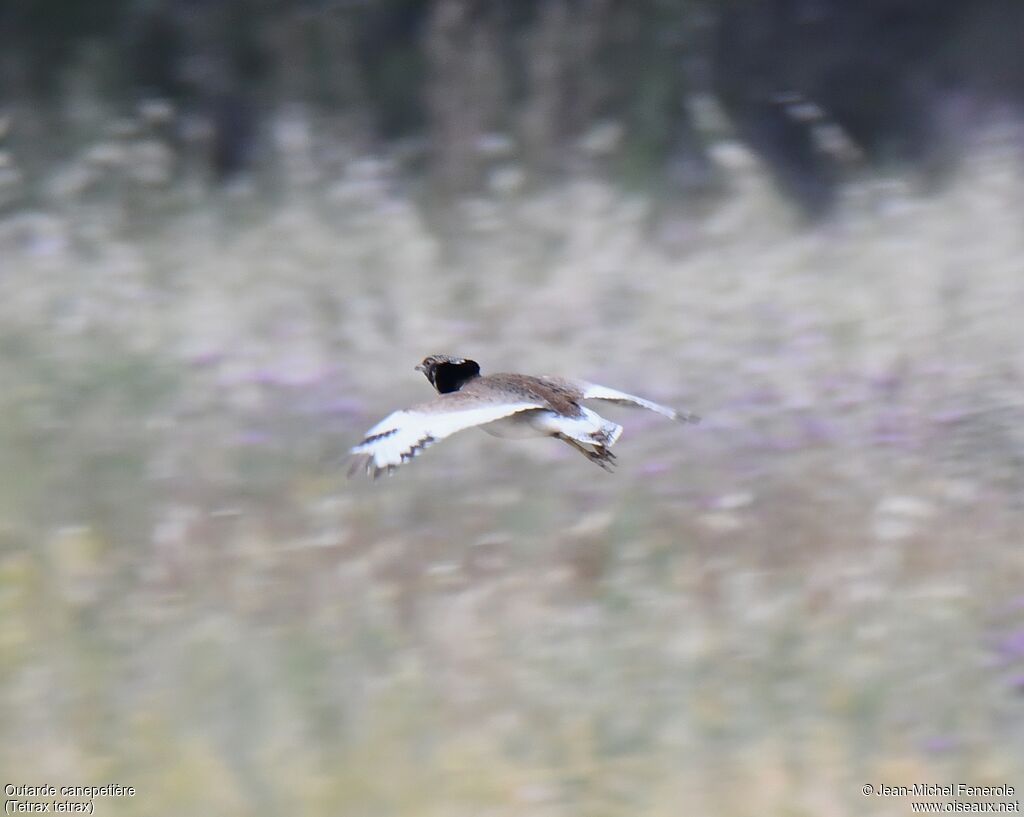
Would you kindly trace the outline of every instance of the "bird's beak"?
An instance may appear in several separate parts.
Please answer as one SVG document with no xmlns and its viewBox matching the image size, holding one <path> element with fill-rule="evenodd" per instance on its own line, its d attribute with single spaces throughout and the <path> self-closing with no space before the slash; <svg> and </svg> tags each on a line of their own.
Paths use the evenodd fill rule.
<svg viewBox="0 0 1024 817">
<path fill-rule="evenodd" d="M 425 371 L 424 367 L 422 364 L 418 364 L 418 365 L 414 367 L 414 371 L 423 372 Z"/>
</svg>

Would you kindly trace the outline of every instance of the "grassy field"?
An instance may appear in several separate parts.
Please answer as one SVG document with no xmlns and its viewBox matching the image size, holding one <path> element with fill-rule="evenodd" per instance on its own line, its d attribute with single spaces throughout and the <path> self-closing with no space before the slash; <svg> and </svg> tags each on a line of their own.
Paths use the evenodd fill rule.
<svg viewBox="0 0 1024 817">
<path fill-rule="evenodd" d="M 293 138 L 272 183 L 211 193 L 187 173 L 177 182 L 159 143 L 141 139 L 88 144 L 0 217 L 0 764 L 4 784 L 134 785 L 135 797 L 96 800 L 97 815 L 415 815 L 419 817 L 910 814 L 910 798 L 864 798 L 863 784 L 1024 784 L 1024 229 L 1024 175 L 1014 136 L 983 139 L 944 191 L 925 194 L 900 179 L 855 184 L 836 218 L 816 227 L 801 226 L 738 147 L 719 152 L 730 194 L 702 213 L 655 214 L 652 201 L 582 176 L 546 190 L 517 189 L 507 169 L 492 193 L 451 210 L 459 241 L 439 240 L 406 182 L 389 161 Z M 625 426 L 614 476 L 550 441 L 503 442 L 472 431 L 448 441 L 386 481 L 344 480 L 344 452 L 383 414 L 431 394 L 414 363 L 436 351 L 474 356 L 487 369 L 582 376 L 701 413 L 696 428 L 609 408 Z"/>
</svg>

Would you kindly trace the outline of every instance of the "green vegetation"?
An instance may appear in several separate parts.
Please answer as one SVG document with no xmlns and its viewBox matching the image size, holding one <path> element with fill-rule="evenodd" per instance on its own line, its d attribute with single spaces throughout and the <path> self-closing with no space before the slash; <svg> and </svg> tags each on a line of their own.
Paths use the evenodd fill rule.
<svg viewBox="0 0 1024 817">
<path fill-rule="evenodd" d="M 166 178 L 146 172 L 145 130 L 84 147 L 0 219 L 0 761 L 6 782 L 135 785 L 135 798 L 96 802 L 101 815 L 492 815 L 865 814 L 863 783 L 1021 781 L 1020 687 L 1024 661 L 1021 375 L 1024 234 L 1018 229 L 1024 181 L 993 133 L 946 193 L 928 198 L 893 182 L 861 182 L 830 224 L 801 229 L 750 158 L 726 144 L 714 153 L 732 194 L 700 214 L 670 214 L 581 173 L 544 191 L 501 191 L 453 206 L 458 239 L 436 237 L 387 157 L 356 154 L 339 163 L 300 138 L 270 161 L 269 179 L 210 194 L 184 166 Z M 621 465 L 613 477 L 543 441 L 510 443 L 471 433 L 450 440 L 381 484 L 343 480 L 344 450 L 383 413 L 430 394 L 412 365 L 426 352 L 470 353 L 486 366 L 587 376 L 701 412 L 704 424 L 685 428 L 637 416 L 617 448 Z M 905 799 L 871 802 L 871 814 L 907 814 Z M 296 112 L 288 133 L 316 131 Z"/>
</svg>

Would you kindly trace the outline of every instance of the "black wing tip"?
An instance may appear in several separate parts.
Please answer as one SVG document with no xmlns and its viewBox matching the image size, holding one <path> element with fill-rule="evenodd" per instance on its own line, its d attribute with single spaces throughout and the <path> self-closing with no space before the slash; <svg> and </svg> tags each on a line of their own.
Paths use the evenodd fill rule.
<svg viewBox="0 0 1024 817">
<path fill-rule="evenodd" d="M 375 480 L 384 472 L 391 473 L 395 470 L 396 466 L 389 466 L 379 467 L 375 465 L 373 455 L 365 453 L 356 453 L 351 456 L 349 462 L 349 466 L 347 470 L 347 476 L 350 480 L 361 471 L 367 476 Z"/>
<path fill-rule="evenodd" d="M 681 411 L 676 413 L 676 420 L 682 423 L 699 424 L 702 419 L 700 415 L 694 413 Z"/>
<path fill-rule="evenodd" d="M 400 454 L 401 463 L 394 463 L 382 466 L 377 466 L 373 455 L 366 452 L 357 452 L 351 456 L 347 474 L 348 478 L 352 478 L 358 471 L 363 470 L 375 482 L 382 474 L 391 477 L 400 465 L 411 461 L 425 449 L 438 440 L 432 435 L 428 434 L 418 442 Z"/>
<path fill-rule="evenodd" d="M 358 453 L 352 455 L 349 459 L 349 465 L 347 471 L 347 478 L 352 479 L 358 472 L 362 471 L 369 475 L 371 471 L 372 456 L 364 453 Z"/>
<path fill-rule="evenodd" d="M 397 465 L 376 466 L 372 455 L 363 453 L 352 455 L 347 472 L 347 478 L 351 479 L 361 471 L 369 478 L 374 481 L 378 480 L 382 475 L 391 476 L 397 469 Z"/>
</svg>

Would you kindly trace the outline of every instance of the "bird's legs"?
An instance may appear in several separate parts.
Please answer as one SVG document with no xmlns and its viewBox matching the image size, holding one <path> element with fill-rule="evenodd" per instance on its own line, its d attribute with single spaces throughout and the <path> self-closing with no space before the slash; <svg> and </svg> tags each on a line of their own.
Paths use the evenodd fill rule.
<svg viewBox="0 0 1024 817">
<path fill-rule="evenodd" d="M 616 458 L 614 454 L 606 447 L 602 445 L 594 444 L 593 447 L 589 447 L 570 437 L 561 433 L 557 433 L 552 436 L 566 443 L 582 454 L 590 460 L 607 471 L 612 471 Z"/>
</svg>

